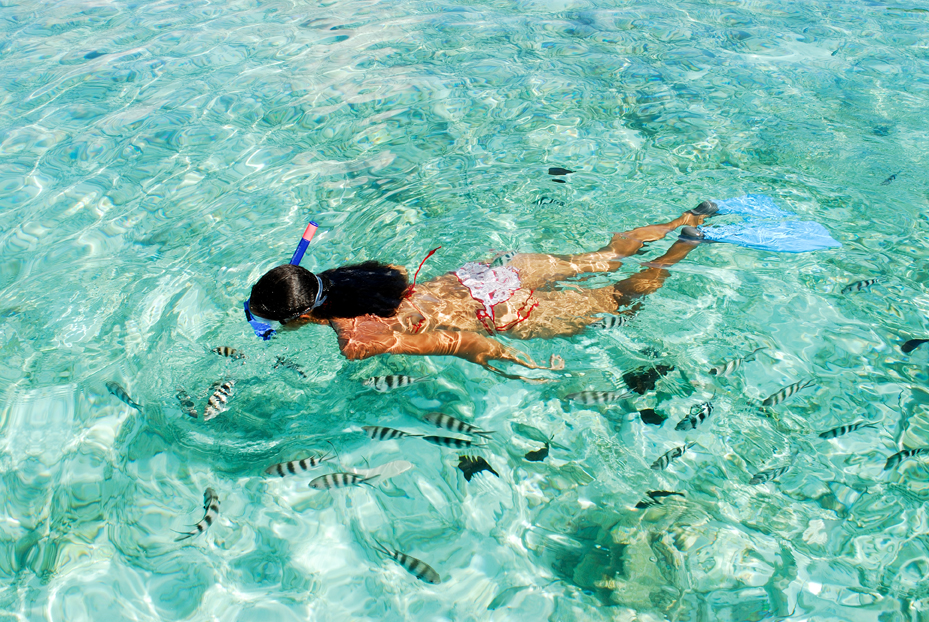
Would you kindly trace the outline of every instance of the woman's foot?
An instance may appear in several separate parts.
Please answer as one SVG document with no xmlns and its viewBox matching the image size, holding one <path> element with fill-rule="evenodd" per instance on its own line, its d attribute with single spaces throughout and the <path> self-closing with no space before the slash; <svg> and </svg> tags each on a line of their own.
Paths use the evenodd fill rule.
<svg viewBox="0 0 929 622">
<path fill-rule="evenodd" d="M 699 243 L 705 240 L 702 232 L 695 227 L 689 226 L 684 226 L 681 230 L 679 240 L 686 242 Z"/>
<path fill-rule="evenodd" d="M 717 204 L 711 201 L 703 201 L 698 206 L 693 209 L 688 211 L 688 213 L 698 216 L 713 216 L 718 210 Z"/>
</svg>

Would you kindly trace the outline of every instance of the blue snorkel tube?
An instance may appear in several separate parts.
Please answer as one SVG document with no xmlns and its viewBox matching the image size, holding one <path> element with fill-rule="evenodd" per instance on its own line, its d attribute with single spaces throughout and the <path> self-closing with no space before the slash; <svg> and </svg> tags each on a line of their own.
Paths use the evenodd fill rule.
<svg viewBox="0 0 929 622">
<path fill-rule="evenodd" d="M 319 226 L 315 222 L 310 221 L 304 232 L 300 241 L 289 263 L 292 265 L 299 265 L 308 247 Z M 257 336 L 266 341 L 271 339 L 276 332 L 269 324 L 256 320 L 251 313 L 249 307 L 249 300 L 244 301 L 244 308 L 246 319 L 251 326 Z"/>
</svg>

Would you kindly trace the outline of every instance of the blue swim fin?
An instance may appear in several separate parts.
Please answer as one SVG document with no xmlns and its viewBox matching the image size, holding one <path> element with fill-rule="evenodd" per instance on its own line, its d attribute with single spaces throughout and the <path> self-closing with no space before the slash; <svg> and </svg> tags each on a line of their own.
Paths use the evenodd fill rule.
<svg viewBox="0 0 929 622">
<path fill-rule="evenodd" d="M 841 247 L 841 243 L 835 240 L 823 226 L 817 222 L 796 220 L 792 218 L 795 214 L 780 209 L 771 198 L 764 195 L 753 194 L 719 201 L 714 201 L 719 208 L 718 214 L 737 214 L 746 217 L 745 222 L 738 224 L 730 224 L 699 228 L 705 240 L 709 241 L 730 243 L 754 249 L 796 253 Z"/>
<path fill-rule="evenodd" d="M 773 199 L 765 195 L 755 194 L 750 194 L 745 196 L 715 201 L 718 207 L 718 214 L 736 214 L 760 218 L 781 219 L 794 216 L 793 213 L 782 210 L 774 203 Z"/>
</svg>

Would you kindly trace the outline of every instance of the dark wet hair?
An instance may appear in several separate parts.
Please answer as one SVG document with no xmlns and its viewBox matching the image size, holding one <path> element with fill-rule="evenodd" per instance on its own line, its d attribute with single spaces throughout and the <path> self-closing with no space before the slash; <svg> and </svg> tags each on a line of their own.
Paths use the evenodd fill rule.
<svg viewBox="0 0 929 622">
<path fill-rule="evenodd" d="M 325 301 L 312 312 L 314 316 L 322 319 L 358 317 L 367 314 L 389 317 L 394 316 L 408 287 L 407 277 L 404 271 L 376 261 L 368 261 L 360 264 L 345 266 L 324 271 L 318 274 L 323 284 Z M 249 306 L 254 315 L 271 320 L 284 321 L 306 312 L 313 305 L 319 285 L 313 273 L 299 266 L 286 264 L 277 267 L 262 276 L 252 289 Z"/>
</svg>

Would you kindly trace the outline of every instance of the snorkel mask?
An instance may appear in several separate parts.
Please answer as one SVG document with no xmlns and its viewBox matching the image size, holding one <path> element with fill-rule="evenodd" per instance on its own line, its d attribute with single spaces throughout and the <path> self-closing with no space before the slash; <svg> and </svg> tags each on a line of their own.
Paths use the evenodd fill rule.
<svg viewBox="0 0 929 622">
<path fill-rule="evenodd" d="M 255 319 L 251 313 L 249 307 L 249 300 L 244 301 L 244 308 L 246 319 L 253 329 L 256 335 L 264 340 L 269 340 L 277 332 L 268 324 Z M 298 245 L 289 263 L 292 265 L 299 265 L 318 227 L 316 223 L 311 221 L 306 228 Z M 318 286 L 318 290 L 313 304 L 310 308 L 294 317 L 288 319 L 281 322 L 283 324 L 311 311 L 321 305 L 327 299 L 323 294 L 323 284 L 319 276 L 314 274 L 317 280 Z"/>
</svg>

